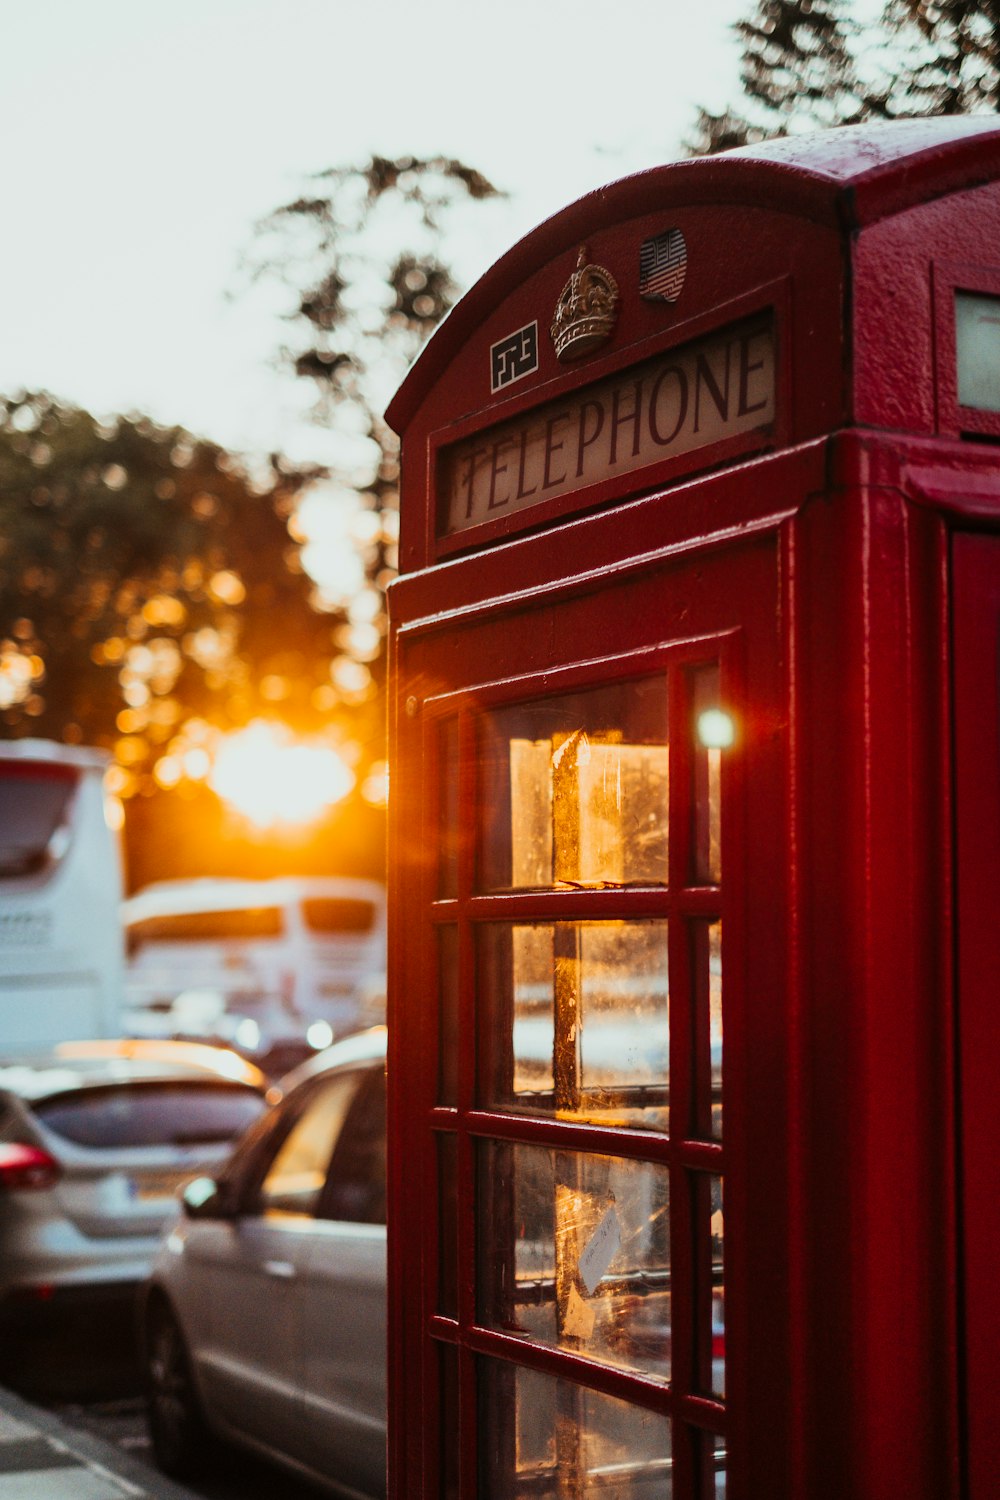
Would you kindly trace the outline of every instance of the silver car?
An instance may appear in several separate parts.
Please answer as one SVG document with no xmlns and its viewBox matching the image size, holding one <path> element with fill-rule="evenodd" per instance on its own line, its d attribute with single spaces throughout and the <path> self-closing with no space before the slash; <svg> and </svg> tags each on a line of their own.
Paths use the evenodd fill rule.
<svg viewBox="0 0 1000 1500">
<path fill-rule="evenodd" d="M 232 1053 L 199 1045 L 110 1040 L 59 1044 L 43 1053 L 0 1060 L 0 1335 L 37 1331 L 82 1308 L 132 1307 L 139 1287 L 146 1278 L 163 1229 L 176 1211 L 176 1194 L 191 1178 L 222 1168 L 236 1137 L 265 1110 L 266 1081 L 260 1071 Z"/>
<path fill-rule="evenodd" d="M 160 1467 L 176 1477 L 190 1476 L 204 1459 L 210 1434 L 236 1442 L 309 1477 L 331 1493 L 357 1500 L 377 1500 L 385 1494 L 386 1231 L 385 1226 L 385 1029 L 377 1028 L 338 1043 L 294 1072 L 282 1086 L 280 1103 L 240 1142 L 222 1175 L 193 1183 L 184 1191 L 182 1215 L 163 1241 L 144 1300 L 142 1330 L 152 1443 Z"/>
</svg>

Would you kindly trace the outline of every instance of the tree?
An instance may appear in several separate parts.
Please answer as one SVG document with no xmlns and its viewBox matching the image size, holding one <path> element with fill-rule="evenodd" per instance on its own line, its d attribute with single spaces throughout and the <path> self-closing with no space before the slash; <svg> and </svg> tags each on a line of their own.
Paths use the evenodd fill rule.
<svg viewBox="0 0 1000 1500">
<path fill-rule="evenodd" d="M 310 587 L 288 528 L 298 494 L 316 475 L 274 459 L 265 473 L 255 478 L 220 447 L 138 416 L 102 423 L 86 412 L 39 393 L 0 400 L 0 722 L 7 738 L 31 734 L 110 747 L 118 759 L 117 789 L 126 795 L 170 782 L 164 765 L 215 733 L 239 726 L 280 702 L 283 714 L 303 729 L 316 728 L 331 705 L 321 694 L 335 654 L 328 620 L 310 606 Z"/>
<path fill-rule="evenodd" d="M 887 0 L 878 22 L 861 20 L 855 0 L 759 0 L 748 19 L 736 25 L 742 51 L 741 82 L 745 96 L 745 113 L 734 106 L 717 114 L 700 109 L 688 150 L 697 155 L 822 126 L 927 114 L 982 113 L 1000 110 L 1000 0 Z"/>
<path fill-rule="evenodd" d="M 338 505 L 344 533 L 340 554 L 354 545 L 360 553 L 369 585 L 379 599 L 397 567 L 399 443 L 382 418 L 383 409 L 422 344 L 454 303 L 460 291 L 444 251 L 452 225 L 467 205 L 499 197 L 497 190 L 480 172 L 452 158 L 407 156 L 394 159 L 375 156 L 362 166 L 330 168 L 311 180 L 307 191 L 260 222 L 247 267 L 255 280 L 277 281 L 290 297 L 286 318 L 295 337 L 280 352 L 285 364 L 316 388 L 315 417 L 338 433 L 342 456 L 332 472 L 325 519 L 320 508 L 300 519 L 304 538 L 318 522 L 327 526 L 327 558 L 335 559 Z M 326 580 L 318 569 L 318 603 L 366 626 L 363 665 L 381 682 L 382 653 L 372 654 L 371 628 L 384 635 L 385 613 L 361 588 Z M 344 631 L 345 651 L 352 650 L 349 628 Z"/>
</svg>

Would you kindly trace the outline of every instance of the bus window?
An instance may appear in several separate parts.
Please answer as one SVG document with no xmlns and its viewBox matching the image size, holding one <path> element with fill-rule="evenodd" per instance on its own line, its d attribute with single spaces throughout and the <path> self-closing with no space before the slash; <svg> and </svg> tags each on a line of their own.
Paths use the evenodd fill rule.
<svg viewBox="0 0 1000 1500">
<path fill-rule="evenodd" d="M 13 876 L 37 872 L 50 860 L 59 858 L 69 845 L 68 825 L 71 814 L 70 805 L 80 777 L 75 770 L 68 766 L 7 762 L 0 780 L 0 876 Z"/>
<path fill-rule="evenodd" d="M 319 933 L 365 932 L 371 931 L 375 918 L 375 911 L 371 902 L 345 899 L 312 897 L 303 900 L 302 909 L 305 925 L 309 931 Z"/>
</svg>

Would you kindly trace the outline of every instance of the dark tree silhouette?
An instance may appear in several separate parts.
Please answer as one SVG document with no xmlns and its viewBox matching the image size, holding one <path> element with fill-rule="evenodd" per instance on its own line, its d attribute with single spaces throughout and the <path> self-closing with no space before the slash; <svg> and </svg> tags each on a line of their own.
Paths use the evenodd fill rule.
<svg viewBox="0 0 1000 1500">
<path fill-rule="evenodd" d="M 861 22 L 852 0 L 758 0 L 747 19 L 735 26 L 741 45 L 743 102 L 718 113 L 700 109 L 687 147 L 692 154 L 706 154 L 809 128 L 918 115 L 993 112 L 1000 109 L 1000 0 L 888 0 L 877 22 Z"/>
<path fill-rule="evenodd" d="M 139 790 L 158 759 L 193 718 L 222 729 L 240 726 L 283 694 L 282 711 L 305 726 L 319 718 L 309 699 L 318 674 L 328 673 L 332 653 L 329 622 L 314 611 L 288 524 L 298 492 L 315 474 L 274 462 L 256 478 L 220 447 L 138 416 L 104 422 L 40 393 L 0 401 L 0 730 L 8 739 L 29 734 L 113 747 L 122 769 L 121 790 Z"/>
</svg>

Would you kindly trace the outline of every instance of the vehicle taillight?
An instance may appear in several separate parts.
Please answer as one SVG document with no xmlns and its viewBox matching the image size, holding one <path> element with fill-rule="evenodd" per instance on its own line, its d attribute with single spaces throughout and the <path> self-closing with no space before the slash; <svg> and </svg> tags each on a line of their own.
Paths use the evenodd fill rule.
<svg viewBox="0 0 1000 1500">
<path fill-rule="evenodd" d="M 62 1174 L 59 1164 L 49 1153 L 35 1146 L 18 1143 L 0 1143 L 0 1191 L 51 1188 Z"/>
</svg>

